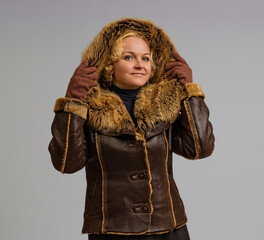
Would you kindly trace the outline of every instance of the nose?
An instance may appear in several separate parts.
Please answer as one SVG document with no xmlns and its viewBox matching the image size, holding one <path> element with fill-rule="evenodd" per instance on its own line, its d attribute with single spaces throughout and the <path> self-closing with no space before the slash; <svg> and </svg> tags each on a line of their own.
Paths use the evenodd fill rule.
<svg viewBox="0 0 264 240">
<path fill-rule="evenodd" d="M 141 59 L 137 59 L 134 67 L 138 69 L 139 69 L 143 68 L 143 64 Z"/>
</svg>

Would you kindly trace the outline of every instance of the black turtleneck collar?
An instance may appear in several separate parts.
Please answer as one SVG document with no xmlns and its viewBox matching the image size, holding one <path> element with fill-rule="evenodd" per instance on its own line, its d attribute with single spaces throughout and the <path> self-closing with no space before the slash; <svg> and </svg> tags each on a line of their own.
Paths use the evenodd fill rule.
<svg viewBox="0 0 264 240">
<path fill-rule="evenodd" d="M 132 90 L 128 89 L 122 89 L 114 85 L 113 85 L 108 89 L 113 92 L 114 92 L 120 97 L 127 109 L 127 110 L 131 116 L 135 124 L 136 124 L 136 120 L 134 116 L 134 107 L 135 99 L 141 88 L 141 87 Z"/>
<path fill-rule="evenodd" d="M 136 89 L 122 89 L 114 85 L 113 84 L 110 88 L 110 91 L 115 92 L 122 100 L 125 99 L 132 99 L 130 98 L 134 99 L 137 95 L 141 88 L 142 87 L 140 87 Z"/>
</svg>

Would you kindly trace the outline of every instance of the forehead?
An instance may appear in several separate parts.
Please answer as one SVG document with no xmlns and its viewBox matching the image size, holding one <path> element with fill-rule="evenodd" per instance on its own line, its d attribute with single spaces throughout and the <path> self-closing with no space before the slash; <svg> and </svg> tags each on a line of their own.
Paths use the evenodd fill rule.
<svg viewBox="0 0 264 240">
<path fill-rule="evenodd" d="M 141 38 L 135 37 L 128 37 L 124 39 L 123 40 L 123 52 L 128 51 L 142 53 L 149 53 L 150 51 L 148 44 Z"/>
</svg>

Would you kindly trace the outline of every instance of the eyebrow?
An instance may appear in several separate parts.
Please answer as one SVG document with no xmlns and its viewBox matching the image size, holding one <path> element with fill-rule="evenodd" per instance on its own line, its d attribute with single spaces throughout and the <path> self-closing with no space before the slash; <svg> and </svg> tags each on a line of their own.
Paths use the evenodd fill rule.
<svg viewBox="0 0 264 240">
<path fill-rule="evenodd" d="M 123 54 L 127 53 L 136 54 L 134 52 L 130 51 L 126 51 L 124 52 L 123 53 Z M 150 53 L 145 53 L 142 55 L 150 55 Z"/>
</svg>

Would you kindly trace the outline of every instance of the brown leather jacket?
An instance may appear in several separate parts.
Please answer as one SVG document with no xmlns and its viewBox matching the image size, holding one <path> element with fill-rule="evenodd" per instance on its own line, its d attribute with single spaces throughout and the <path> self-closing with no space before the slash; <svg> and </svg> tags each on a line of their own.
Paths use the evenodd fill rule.
<svg viewBox="0 0 264 240">
<path fill-rule="evenodd" d="M 75 99 L 61 98 L 57 100 L 54 109 L 56 113 L 52 126 L 52 139 L 49 146 L 52 162 L 55 168 L 63 173 L 73 173 L 85 167 L 87 183 L 86 201 L 84 215 L 83 233 L 145 234 L 164 233 L 183 226 L 187 221 L 183 204 L 173 177 L 172 157 L 174 153 L 189 159 L 197 159 L 204 158 L 210 155 L 214 148 L 214 137 L 209 119 L 209 112 L 204 100 L 204 95 L 199 85 L 195 83 L 186 84 L 183 88 L 176 80 L 167 81 L 158 74 L 161 80 L 157 80 L 141 88 L 135 103 L 134 115 L 137 120 L 136 127 L 120 98 L 114 93 L 98 85 L 90 90 L 84 102 Z"/>
</svg>

